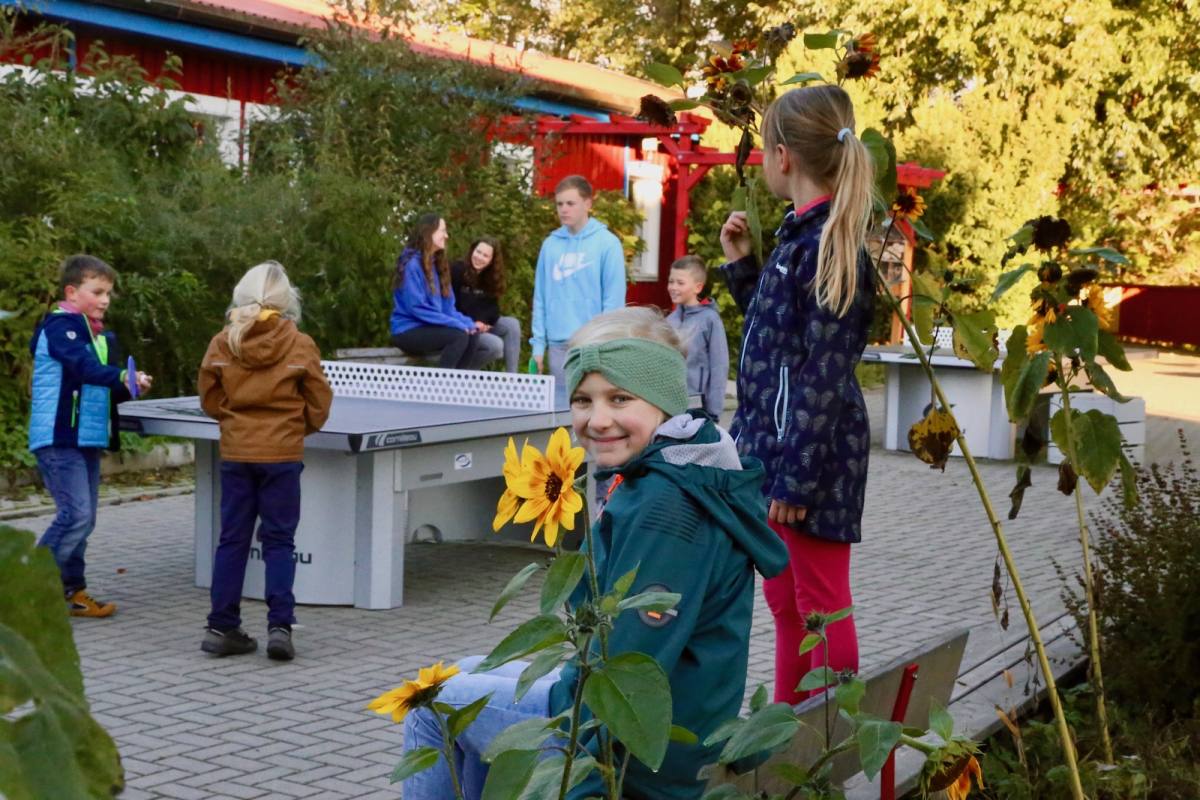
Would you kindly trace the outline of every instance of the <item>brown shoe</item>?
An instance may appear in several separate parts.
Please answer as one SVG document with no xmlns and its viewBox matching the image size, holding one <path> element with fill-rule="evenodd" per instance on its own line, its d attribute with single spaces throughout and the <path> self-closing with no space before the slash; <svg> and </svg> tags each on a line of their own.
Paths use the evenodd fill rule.
<svg viewBox="0 0 1200 800">
<path fill-rule="evenodd" d="M 116 612 L 116 603 L 98 601 L 89 595 L 86 590 L 78 590 L 67 600 L 70 616 L 101 618 L 110 616 Z"/>
</svg>

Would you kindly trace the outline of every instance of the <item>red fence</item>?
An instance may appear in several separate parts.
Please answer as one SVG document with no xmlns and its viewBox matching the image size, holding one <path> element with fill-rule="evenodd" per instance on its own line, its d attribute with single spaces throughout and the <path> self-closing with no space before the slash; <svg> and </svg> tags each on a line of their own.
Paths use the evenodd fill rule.
<svg viewBox="0 0 1200 800">
<path fill-rule="evenodd" d="M 1117 332 L 1120 336 L 1174 345 L 1200 345 L 1200 286 L 1166 286 L 1122 285 L 1120 302 L 1118 308 Z"/>
</svg>

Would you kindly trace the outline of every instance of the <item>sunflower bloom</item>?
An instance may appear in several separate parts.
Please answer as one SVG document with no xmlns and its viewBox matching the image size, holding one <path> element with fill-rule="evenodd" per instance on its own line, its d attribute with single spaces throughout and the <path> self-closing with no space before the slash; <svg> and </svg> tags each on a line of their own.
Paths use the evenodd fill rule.
<svg viewBox="0 0 1200 800">
<path fill-rule="evenodd" d="M 875 34 L 868 32 L 860 35 L 850 40 L 848 44 L 848 49 L 855 51 L 867 53 L 875 52 L 877 45 L 877 38 Z"/>
<path fill-rule="evenodd" d="M 1044 320 L 1036 315 L 1030 321 L 1027 326 L 1026 350 L 1028 355 L 1032 356 L 1041 351 L 1047 349 L 1043 339 L 1044 333 Z"/>
<path fill-rule="evenodd" d="M 966 800 L 972 789 L 972 776 L 979 789 L 984 787 L 982 771 L 978 761 L 974 756 L 970 756 L 954 782 L 945 788 L 947 800 Z"/>
<path fill-rule="evenodd" d="M 494 532 L 498 531 L 515 516 L 523 499 L 513 491 L 514 484 L 521 474 L 523 465 L 517 454 L 514 440 L 510 436 L 505 451 L 505 459 L 502 470 L 506 487 L 497 505 L 496 513 L 492 525 Z"/>
<path fill-rule="evenodd" d="M 1103 286 L 1093 285 L 1089 289 L 1085 301 L 1086 306 L 1096 315 L 1100 328 L 1107 330 L 1111 328 L 1113 320 L 1112 308 L 1105 303 Z"/>
<path fill-rule="evenodd" d="M 575 516 L 583 507 L 583 500 L 574 487 L 575 474 L 584 458 L 584 448 L 570 446 L 570 439 L 565 428 L 559 428 L 552 435 L 544 457 L 535 447 L 526 445 L 521 474 L 512 485 L 513 492 L 526 500 L 513 518 L 516 523 L 535 521 L 531 542 L 544 526 L 546 546 L 553 547 L 557 541 L 560 527 L 570 530 L 574 530 Z"/>
<path fill-rule="evenodd" d="M 913 220 L 919 219 L 923 215 L 925 208 L 925 201 L 914 187 L 905 186 L 900 188 L 897 196 L 892 205 L 892 210 L 898 218 Z"/>
<path fill-rule="evenodd" d="M 403 721 L 409 711 L 424 706 L 430 705 L 440 692 L 444 683 L 460 671 L 456 664 L 445 668 L 442 661 L 431 666 L 420 669 L 416 680 L 405 681 L 402 685 L 384 693 L 370 702 L 367 708 L 380 714 L 391 715 L 394 722 L 398 723 Z"/>
</svg>

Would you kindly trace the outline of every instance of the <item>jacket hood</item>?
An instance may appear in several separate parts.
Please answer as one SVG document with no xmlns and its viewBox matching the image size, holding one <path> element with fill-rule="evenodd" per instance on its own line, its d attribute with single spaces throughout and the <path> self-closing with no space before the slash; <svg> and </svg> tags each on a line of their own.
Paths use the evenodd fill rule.
<svg viewBox="0 0 1200 800">
<path fill-rule="evenodd" d="M 241 353 L 237 360 L 249 367 L 258 368 L 274 365 L 280 361 L 290 352 L 299 333 L 298 329 L 293 321 L 273 316 L 265 320 L 256 321 L 245 333 L 242 340 Z"/>
<path fill-rule="evenodd" d="M 786 567 L 789 558 L 785 545 L 767 525 L 761 489 L 765 476 L 762 464 L 757 459 L 739 457 L 736 446 L 729 434 L 706 418 L 688 413 L 670 418 L 657 429 L 655 437 L 643 452 L 626 464 L 613 469 L 597 471 L 597 479 L 603 479 L 614 473 L 635 478 L 652 471 L 669 480 L 698 503 L 750 558 L 757 570 L 766 578 L 774 577 Z"/>
<path fill-rule="evenodd" d="M 554 238 L 567 239 L 577 238 L 578 239 L 586 239 L 598 233 L 609 230 L 606 225 L 593 217 L 591 217 L 578 234 L 572 234 L 566 225 L 562 225 L 549 235 Z"/>
</svg>

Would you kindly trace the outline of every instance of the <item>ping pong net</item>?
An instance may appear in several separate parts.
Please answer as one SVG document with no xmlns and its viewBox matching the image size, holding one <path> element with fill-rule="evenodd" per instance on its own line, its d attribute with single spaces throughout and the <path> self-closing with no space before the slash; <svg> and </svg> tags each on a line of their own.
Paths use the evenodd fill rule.
<svg viewBox="0 0 1200 800">
<path fill-rule="evenodd" d="M 365 363 L 348 361 L 322 361 L 322 367 L 335 396 L 352 398 L 462 406 L 477 406 L 528 411 L 533 413 L 554 411 L 554 377 L 549 375 L 533 375 L 514 373 L 461 370 L 427 367 Z"/>
</svg>

